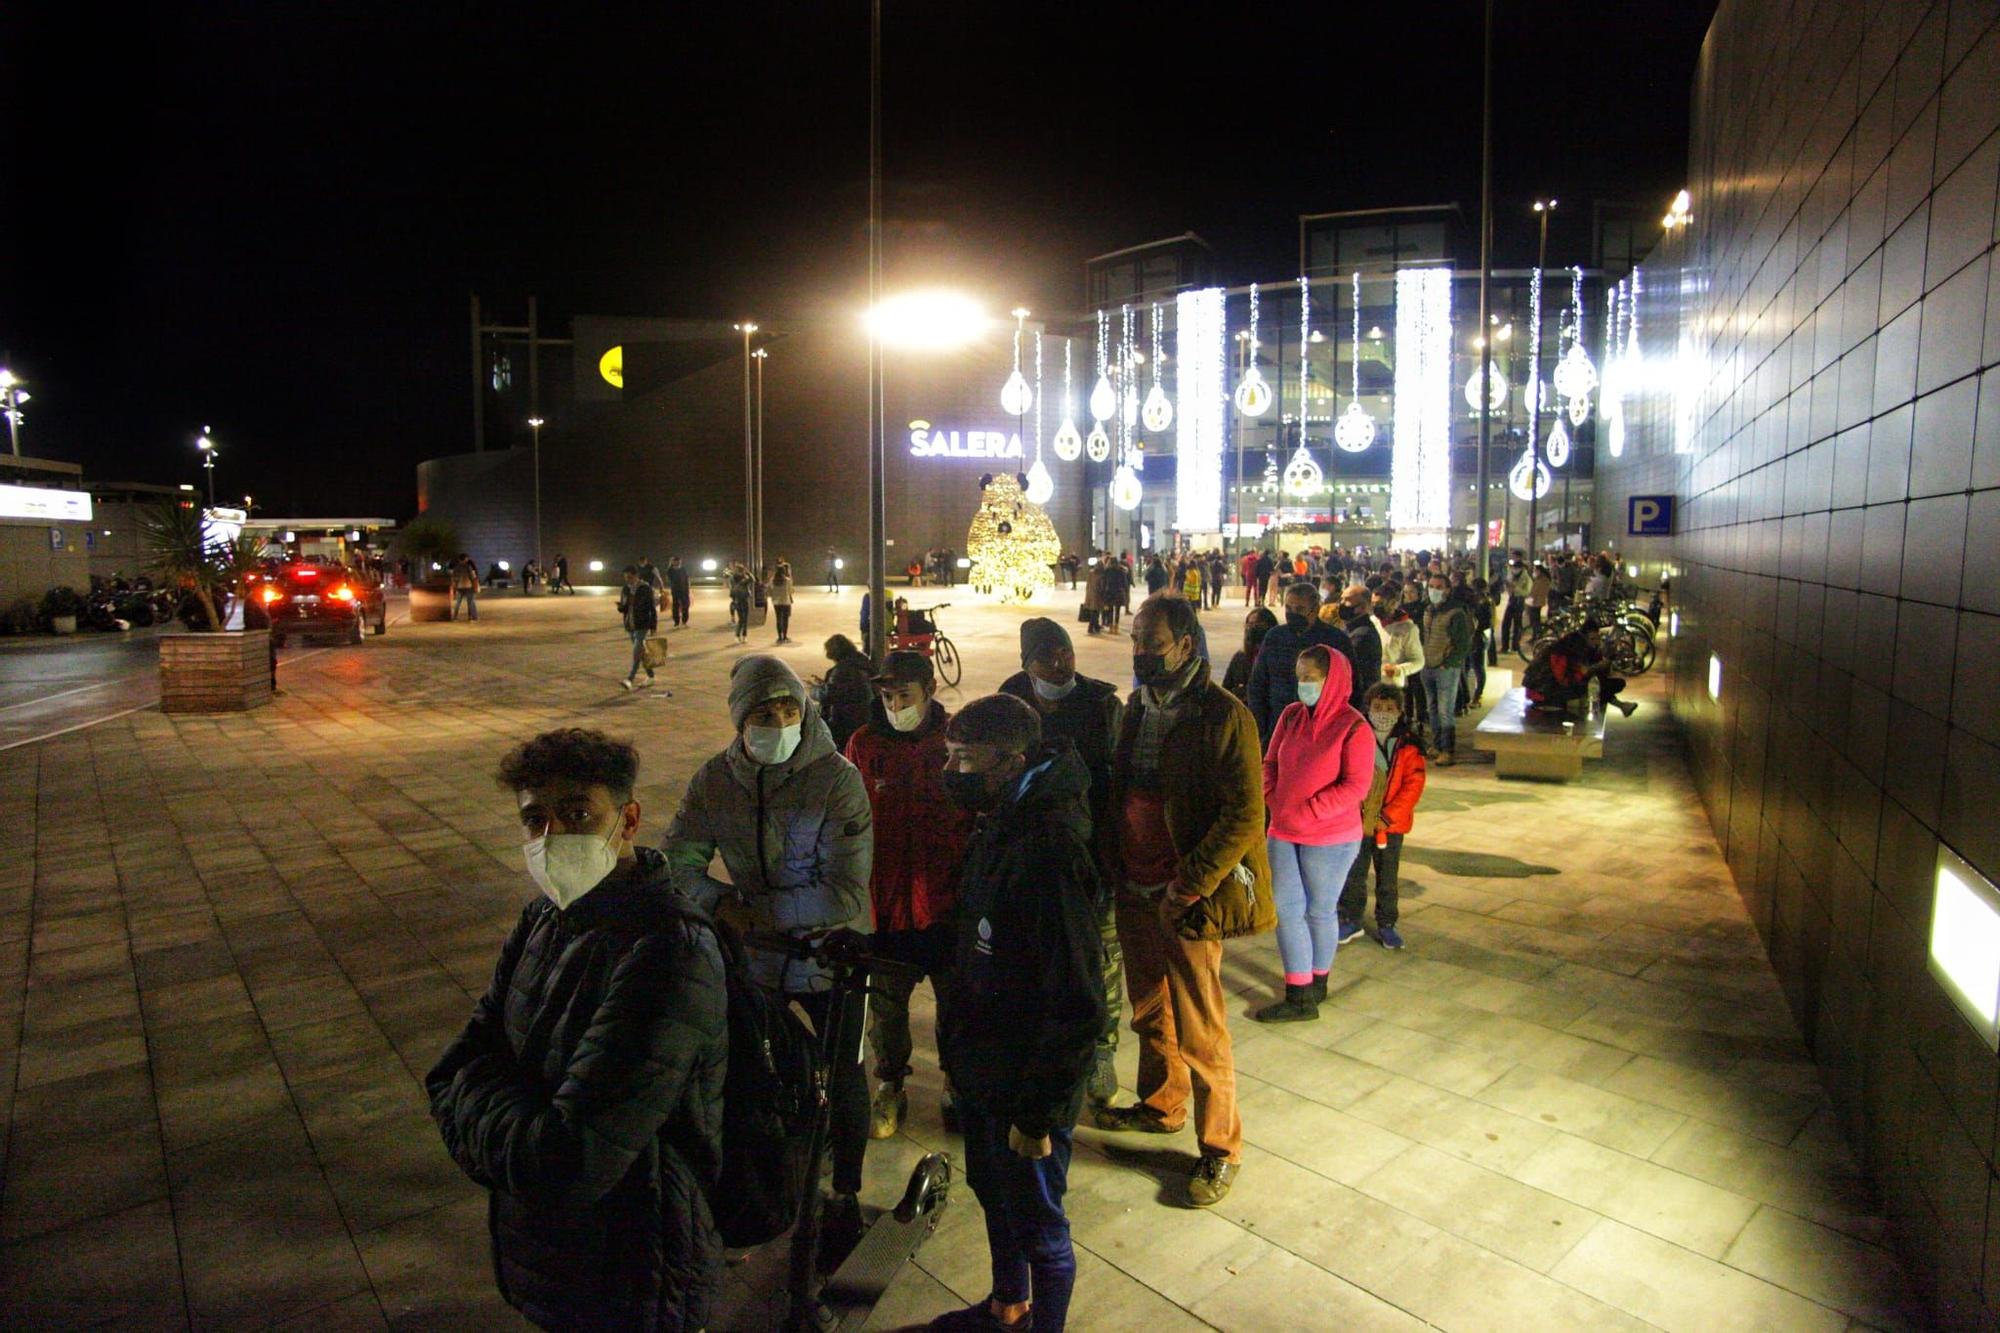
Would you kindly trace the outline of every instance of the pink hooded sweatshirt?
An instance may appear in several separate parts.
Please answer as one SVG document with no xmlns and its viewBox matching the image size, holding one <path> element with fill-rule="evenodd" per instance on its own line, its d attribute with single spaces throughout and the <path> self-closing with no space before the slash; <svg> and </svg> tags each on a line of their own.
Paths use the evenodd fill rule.
<svg viewBox="0 0 2000 1333">
<path fill-rule="evenodd" d="M 1322 846 L 1357 841 L 1362 837 L 1361 807 L 1374 777 L 1374 743 L 1370 724 L 1349 704 L 1352 669 L 1346 655 L 1334 650 L 1319 704 L 1310 710 L 1303 702 L 1291 703 L 1281 712 L 1263 763 L 1263 784 L 1271 836 L 1299 845 Z"/>
</svg>

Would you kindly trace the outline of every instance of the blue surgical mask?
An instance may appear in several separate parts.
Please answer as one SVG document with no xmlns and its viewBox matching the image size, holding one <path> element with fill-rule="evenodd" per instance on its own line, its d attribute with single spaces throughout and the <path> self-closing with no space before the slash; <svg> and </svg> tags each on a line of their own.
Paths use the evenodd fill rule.
<svg viewBox="0 0 2000 1333">
<path fill-rule="evenodd" d="M 1300 702 L 1305 704 L 1309 708 L 1315 707 L 1320 700 L 1324 687 L 1324 682 L 1316 682 L 1300 681 L 1297 685 L 1297 695 Z"/>
</svg>

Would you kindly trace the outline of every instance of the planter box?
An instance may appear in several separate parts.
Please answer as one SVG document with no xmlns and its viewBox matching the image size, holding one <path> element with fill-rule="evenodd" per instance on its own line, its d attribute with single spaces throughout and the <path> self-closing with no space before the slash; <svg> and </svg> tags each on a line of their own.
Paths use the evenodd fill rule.
<svg viewBox="0 0 2000 1333">
<path fill-rule="evenodd" d="M 160 658 L 161 710 L 167 713 L 209 713 L 243 711 L 268 703 L 272 695 L 271 651 L 268 630 L 258 630 L 163 635 L 158 641 Z"/>
<path fill-rule="evenodd" d="M 409 590 L 409 615 L 412 623 L 436 623 L 450 621 L 452 604 L 452 593 L 448 588 L 440 590 L 414 586 Z"/>
</svg>

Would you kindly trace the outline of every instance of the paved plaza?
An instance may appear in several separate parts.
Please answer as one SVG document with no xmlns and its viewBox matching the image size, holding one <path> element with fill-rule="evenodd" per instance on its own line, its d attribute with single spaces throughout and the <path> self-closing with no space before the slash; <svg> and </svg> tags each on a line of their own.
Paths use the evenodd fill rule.
<svg viewBox="0 0 2000 1333">
<path fill-rule="evenodd" d="M 288 660 L 275 704 L 248 716 L 171 719 L 150 708 L 0 754 L 0 1110 L 0 1327 L 520 1328 L 493 1291 L 482 1197 L 440 1147 L 418 1080 L 466 1015 L 527 892 L 516 822 L 491 773 L 509 743 L 552 725 L 597 725 L 639 744 L 646 829 L 657 839 L 695 765 L 727 741 L 726 669 L 738 654 L 718 597 L 702 593 L 660 691 L 621 691 L 628 649 L 607 598 L 487 599 L 478 625 L 393 626 L 387 638 Z M 1263 1029 L 1247 1017 L 1281 982 L 1271 937 L 1227 949 L 1246 1149 L 1235 1191 L 1207 1213 L 1178 1206 L 1194 1142 L 1080 1133 L 1069 1198 L 1081 1265 L 1072 1326 L 1097 1329 L 1907 1329 L 1923 1323 L 1695 798 L 1653 676 L 1638 685 L 1639 715 L 1613 721 L 1605 756 L 1575 786 L 1500 784 L 1484 762 L 1433 773 L 1405 854 L 1404 952 L 1361 939 L 1339 950 L 1320 1022 Z M 876 1314 L 878 1328 L 916 1322 L 987 1294 L 984 1234 L 971 1191 L 959 1189 L 939 1231 Z M 870 1148 L 867 1203 L 888 1205 L 921 1151 L 956 1146 L 941 1132 L 928 1003 L 919 1003 L 918 1069 L 904 1135 Z M 1016 669 L 1019 608 L 987 606 L 962 589 L 912 596 L 955 603 L 942 617 L 968 662 L 953 708 Z M 808 675 L 829 632 L 856 633 L 857 594 L 802 593 L 787 660 Z M 768 1253 L 733 1269 L 724 1328 L 769 1328 Z M 1127 681 L 1127 641 L 1072 629 L 1084 672 Z M 1240 639 L 1240 603 L 1206 617 L 1218 669 Z M 1040 610 L 1072 623 L 1076 599 L 1065 591 Z M 1129 1089 L 1137 1053 L 1128 1031 L 1119 1059 Z"/>
</svg>

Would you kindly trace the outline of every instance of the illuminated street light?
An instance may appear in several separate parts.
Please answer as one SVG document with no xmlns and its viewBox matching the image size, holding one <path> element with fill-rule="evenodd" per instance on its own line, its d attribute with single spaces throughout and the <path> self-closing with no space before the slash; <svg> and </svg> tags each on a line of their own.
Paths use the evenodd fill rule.
<svg viewBox="0 0 2000 1333">
<path fill-rule="evenodd" d="M 207 483 L 210 509 L 215 508 L 214 477 L 214 463 L 217 452 L 217 446 L 210 433 L 210 427 L 204 425 L 201 433 L 196 442 L 196 446 L 203 456 L 202 464 L 207 475 Z"/>
<path fill-rule="evenodd" d="M 963 294 L 940 290 L 924 290 L 891 297 L 880 302 L 863 316 L 870 335 L 882 346 L 911 350 L 951 350 L 975 340 L 990 327 L 991 321 L 977 301 Z"/>
<path fill-rule="evenodd" d="M 7 419 L 11 451 L 16 456 L 20 455 L 18 432 L 20 420 L 19 404 L 28 400 L 30 395 L 21 391 L 20 386 L 22 382 L 10 369 L 0 368 L 0 406 L 0 410 L 4 410 Z"/>
<path fill-rule="evenodd" d="M 539 477 L 539 435 L 541 427 L 545 424 L 545 419 L 539 416 L 530 416 L 528 420 L 533 436 L 534 557 L 538 570 L 542 563 L 542 536 L 541 503 Z"/>
</svg>

